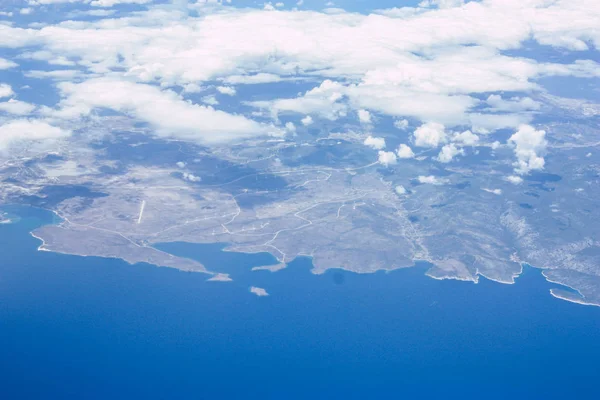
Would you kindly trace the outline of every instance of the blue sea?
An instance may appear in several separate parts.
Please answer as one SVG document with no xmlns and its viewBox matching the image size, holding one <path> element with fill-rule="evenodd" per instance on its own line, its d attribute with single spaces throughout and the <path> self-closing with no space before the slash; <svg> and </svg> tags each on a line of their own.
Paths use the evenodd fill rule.
<svg viewBox="0 0 600 400">
<path fill-rule="evenodd" d="M 482 280 L 479 284 L 435 280 L 424 277 L 425 266 L 385 273 L 360 275 L 334 269 L 322 275 L 312 275 L 310 259 L 295 260 L 282 272 L 251 271 L 252 267 L 276 262 L 270 255 L 222 252 L 222 245 L 163 244 L 162 250 L 202 261 L 209 269 L 230 273 L 234 282 L 206 282 L 207 275 L 145 265 L 129 265 L 119 260 L 73 256 L 36 251 L 39 241 L 28 234 L 34 227 L 54 222 L 52 213 L 36 208 L 13 207 L 5 209 L 21 218 L 16 223 L 0 225 L 0 399 L 482 399 L 597 399 L 600 374 L 600 308 L 582 306 L 552 298 L 548 290 L 555 285 L 546 282 L 537 270 L 529 267 L 513 286 Z M 249 292 L 250 285 L 265 288 L 270 295 L 262 298 Z"/>
</svg>

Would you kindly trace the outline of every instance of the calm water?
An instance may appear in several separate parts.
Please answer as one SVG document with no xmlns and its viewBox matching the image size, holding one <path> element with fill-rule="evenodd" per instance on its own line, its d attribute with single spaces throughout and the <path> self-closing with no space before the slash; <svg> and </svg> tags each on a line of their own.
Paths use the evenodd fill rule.
<svg viewBox="0 0 600 400">
<path fill-rule="evenodd" d="M 600 374 L 600 308 L 579 306 L 555 299 L 547 293 L 551 286 L 534 270 L 529 268 L 514 286 L 484 281 L 477 285 L 451 281 L 438 281 L 423 277 L 424 267 L 364 276 L 334 270 L 318 277 L 310 273 L 310 260 L 298 260 L 281 272 L 250 271 L 250 267 L 274 262 L 268 254 L 248 255 L 221 252 L 218 246 L 201 246 L 177 243 L 162 245 L 163 249 L 200 260 L 211 269 L 230 273 L 235 282 L 205 282 L 208 276 L 143 265 L 130 266 L 123 262 L 91 257 L 85 258 L 35 251 L 39 242 L 27 234 L 32 228 L 52 221 L 52 215 L 39 209 L 11 209 L 23 218 L 17 223 L 0 227 L 0 399 L 297 399 L 457 398 L 462 399 L 597 399 Z M 265 288 L 271 296 L 259 298 L 247 291 L 251 285 Z"/>
</svg>

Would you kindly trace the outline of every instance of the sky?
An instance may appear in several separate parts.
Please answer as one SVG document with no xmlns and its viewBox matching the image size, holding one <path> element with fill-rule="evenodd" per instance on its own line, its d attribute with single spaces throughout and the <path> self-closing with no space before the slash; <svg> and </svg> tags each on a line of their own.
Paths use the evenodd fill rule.
<svg viewBox="0 0 600 400">
<path fill-rule="evenodd" d="M 298 130 L 320 121 L 353 120 L 371 136 L 364 144 L 378 151 L 379 162 L 387 166 L 401 159 L 413 157 L 418 148 L 440 150 L 435 162 L 448 163 L 475 146 L 510 146 L 514 151 L 514 175 L 509 178 L 516 183 L 529 172 L 545 168 L 546 132 L 536 127 L 536 118 L 545 111 L 539 96 L 557 94 L 575 98 L 597 98 L 600 73 L 597 50 L 600 43 L 600 2 L 593 0 L 516 0 L 334 1 L 309 0 L 290 2 L 227 1 L 77 0 L 2 0 L 0 4 L 0 152 L 7 152 L 16 142 L 48 140 L 49 144 L 75 133 L 71 128 L 104 111 L 119 113 L 151 126 L 153 135 L 199 143 L 209 146 L 258 137 L 290 138 Z M 410 141 L 397 149 L 388 149 L 376 133 L 378 123 L 389 118 L 400 131 L 410 131 Z M 511 136 L 502 144 L 488 139 L 498 130 L 510 130 Z M 301 92 L 280 89 L 293 82 Z M 565 89 L 574 85 L 584 88 L 573 94 Z M 254 96 L 243 96 L 254 88 Z"/>
</svg>

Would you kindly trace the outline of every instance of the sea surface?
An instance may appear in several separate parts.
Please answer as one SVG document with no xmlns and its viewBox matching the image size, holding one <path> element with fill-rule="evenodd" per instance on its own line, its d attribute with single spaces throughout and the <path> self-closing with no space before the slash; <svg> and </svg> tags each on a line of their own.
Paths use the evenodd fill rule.
<svg viewBox="0 0 600 400">
<path fill-rule="evenodd" d="M 40 242 L 28 233 L 37 226 L 54 222 L 52 213 L 36 208 L 10 207 L 3 210 L 20 217 L 15 223 L 0 225 L 0 399 L 446 399 L 598 399 L 600 375 L 600 308 L 573 304 L 553 298 L 548 290 L 556 286 L 545 281 L 537 269 L 527 268 L 514 286 L 482 280 L 479 284 L 434 280 L 424 276 L 426 265 L 392 272 L 360 275 L 334 269 L 322 275 L 312 275 L 310 259 L 295 260 L 282 272 L 251 271 L 251 267 L 276 263 L 269 254 L 240 254 L 220 251 L 224 245 L 163 244 L 162 250 L 200 260 L 210 269 L 231 274 L 234 282 L 207 282 L 208 275 L 146 265 L 130 265 L 120 260 L 73 256 L 37 251 Z M 259 297 L 249 292 L 250 286 L 264 287 L 270 296 Z"/>
</svg>

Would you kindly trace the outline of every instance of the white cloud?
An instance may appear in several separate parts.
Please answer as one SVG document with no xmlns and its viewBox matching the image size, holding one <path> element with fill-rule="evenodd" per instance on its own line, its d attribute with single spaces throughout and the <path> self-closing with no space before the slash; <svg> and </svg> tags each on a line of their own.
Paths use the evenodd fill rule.
<svg viewBox="0 0 600 400">
<path fill-rule="evenodd" d="M 397 129 L 404 130 L 408 128 L 409 124 L 408 120 L 404 119 L 400 120 L 396 120 L 394 121 L 394 125 Z"/>
<path fill-rule="evenodd" d="M 531 114 L 520 114 L 516 113 L 506 114 L 493 114 L 471 113 L 468 116 L 469 121 L 474 132 L 482 134 L 488 134 L 499 129 L 516 128 L 521 125 L 529 123 L 532 119 Z"/>
<path fill-rule="evenodd" d="M 455 146 L 455 144 L 446 144 L 448 145 L 443 146 L 440 152 L 437 157 L 437 161 L 444 163 L 448 163 L 452 161 L 457 155 L 464 155 L 464 150 Z"/>
<path fill-rule="evenodd" d="M 253 286 L 251 287 L 250 288 L 250 292 L 260 297 L 264 297 L 269 295 L 265 289 L 259 287 L 255 287 Z"/>
<path fill-rule="evenodd" d="M 159 84 L 162 88 L 218 81 L 227 84 L 244 84 L 278 82 L 284 79 L 328 79 L 331 87 L 319 87 L 297 98 L 263 101 L 261 107 L 279 112 L 309 113 L 333 120 L 362 108 L 399 118 L 414 118 L 424 122 L 435 121 L 449 128 L 471 124 L 472 132 L 483 133 L 502 128 L 515 128 L 530 121 L 522 114 L 536 106 L 526 98 L 493 100 L 486 112 L 510 112 L 518 115 L 473 114 L 474 107 L 486 104 L 472 94 L 539 90 L 538 78 L 549 76 L 599 77 L 599 64 L 589 60 L 579 60 L 571 64 L 538 63 L 534 60 L 510 55 L 506 50 L 519 49 L 526 40 L 534 40 L 541 44 L 575 50 L 584 50 L 600 46 L 600 33 L 597 28 L 600 17 L 600 3 L 587 0 L 497 0 L 471 1 L 463 5 L 457 0 L 435 0 L 436 9 L 411 8 L 368 15 L 345 12 L 286 11 L 268 12 L 251 8 L 207 7 L 203 4 L 190 5 L 197 13 L 186 15 L 178 7 L 150 6 L 149 10 L 98 21 L 77 21 L 27 29 L 0 24 L 0 46 L 38 48 L 48 53 L 48 62 L 67 65 L 75 63 L 80 74 L 95 74 L 99 77 L 116 76 L 127 70 L 131 79 Z M 108 6 L 120 3 L 144 3 L 149 0 L 95 0 L 93 6 Z M 44 77 L 58 80 L 82 78 L 61 72 Z"/>
<path fill-rule="evenodd" d="M 21 53 L 17 58 L 24 59 L 40 61 L 44 61 L 51 65 L 70 66 L 76 65 L 75 61 L 68 60 L 66 57 L 54 54 L 53 52 L 42 50 L 37 51 Z"/>
<path fill-rule="evenodd" d="M 468 111 L 477 104 L 478 100 L 466 95 L 450 95 L 441 93 L 431 93 L 414 89 L 400 85 L 391 85 L 385 81 L 378 84 L 370 84 L 364 83 L 348 86 L 345 91 L 354 108 L 368 108 L 390 116 L 399 117 L 410 117 L 424 121 L 436 121 L 450 125 L 461 125 L 468 122 Z"/>
<path fill-rule="evenodd" d="M 279 112 L 292 112 L 304 114 L 317 114 L 324 118 L 331 120 L 335 120 L 346 115 L 348 106 L 341 102 L 345 88 L 342 84 L 329 80 L 325 80 L 318 86 L 308 91 L 303 95 L 296 98 L 285 99 L 281 99 L 270 101 L 260 101 L 250 102 L 249 104 L 256 107 L 270 110 L 275 118 Z"/>
<path fill-rule="evenodd" d="M 309 126 L 310 125 L 314 122 L 311 116 L 308 115 L 301 119 L 301 123 L 305 126 Z"/>
<path fill-rule="evenodd" d="M 183 100 L 172 91 L 163 91 L 153 86 L 106 78 L 97 78 L 79 84 L 65 83 L 58 84 L 64 98 L 59 104 L 60 108 L 51 114 L 56 117 L 75 118 L 90 114 L 93 109 L 106 108 L 131 115 L 150 124 L 156 129 L 155 133 L 160 136 L 171 137 L 209 143 L 223 142 L 231 140 L 269 134 L 281 134 L 277 129 L 248 119 L 242 116 L 231 114 L 208 107 L 189 103 Z"/>
<path fill-rule="evenodd" d="M 378 162 L 385 166 L 394 165 L 397 163 L 397 158 L 395 153 L 393 152 L 379 151 L 378 154 Z"/>
<path fill-rule="evenodd" d="M 1 83 L 0 84 L 0 98 L 2 98 L 9 97 L 14 95 L 14 92 L 11 86 L 7 84 Z"/>
<path fill-rule="evenodd" d="M 118 11 L 114 9 L 93 9 L 91 10 L 76 10 L 66 14 L 69 19 L 85 17 L 85 16 L 104 17 L 110 16 L 115 14 Z"/>
<path fill-rule="evenodd" d="M 464 0 L 424 0 L 419 3 L 419 7 L 430 7 L 435 6 L 441 9 L 448 8 L 459 7 L 464 5 Z"/>
<path fill-rule="evenodd" d="M 502 190 L 500 189 L 496 189 L 482 188 L 482 190 L 496 195 L 500 195 L 502 194 Z"/>
<path fill-rule="evenodd" d="M 360 109 L 357 112 L 359 120 L 361 124 L 370 124 L 371 122 L 371 115 L 369 111 L 368 110 Z"/>
<path fill-rule="evenodd" d="M 572 64 L 544 64 L 540 65 L 539 72 L 539 76 L 572 76 L 580 78 L 595 78 L 600 77 L 600 64 L 591 60 L 577 60 Z"/>
<path fill-rule="evenodd" d="M 522 183 L 524 179 L 519 176 L 511 175 L 513 176 L 510 176 L 506 177 L 506 180 L 511 183 L 517 185 Z"/>
<path fill-rule="evenodd" d="M 414 158 L 415 154 L 409 146 L 405 144 L 400 144 L 398 149 L 397 150 L 397 154 L 400 159 L 407 159 Z"/>
<path fill-rule="evenodd" d="M 195 83 L 191 83 L 183 86 L 183 89 L 185 93 L 199 93 L 205 90 L 206 88 L 199 85 Z"/>
<path fill-rule="evenodd" d="M 537 130 L 533 127 L 529 125 L 523 125 L 519 127 L 518 131 L 509 138 L 508 143 L 514 146 L 514 151 L 517 158 L 515 165 L 515 172 L 520 175 L 528 174 L 532 170 L 540 170 L 544 168 L 545 162 L 543 155 L 546 149 L 547 143 L 545 139 L 545 131 L 541 130 Z"/>
<path fill-rule="evenodd" d="M 487 98 L 486 102 L 490 107 L 489 111 L 498 112 L 520 112 L 532 110 L 539 110 L 541 107 L 541 103 L 537 102 L 532 99 L 528 97 L 514 97 L 508 100 L 504 100 L 500 95 L 491 95 Z"/>
<path fill-rule="evenodd" d="M 55 139 L 60 139 L 69 136 L 71 132 L 58 127 L 53 126 L 43 121 L 35 120 L 20 119 L 10 121 L 0 126 L 0 150 L 6 150 L 13 145 L 22 142 L 36 142 L 51 141 Z"/>
<path fill-rule="evenodd" d="M 448 183 L 448 180 L 442 178 L 438 178 L 432 175 L 428 176 L 419 176 L 417 179 L 419 183 L 423 184 L 442 185 Z"/>
<path fill-rule="evenodd" d="M 0 111 L 15 115 L 27 115 L 34 111 L 36 107 L 35 105 L 25 102 L 14 99 L 10 99 L 4 102 L 0 102 Z"/>
<path fill-rule="evenodd" d="M 219 86 L 216 88 L 218 92 L 225 95 L 234 96 L 236 95 L 236 90 L 234 87 L 226 86 Z"/>
<path fill-rule="evenodd" d="M 285 128 L 288 133 L 292 133 L 296 132 L 296 128 L 294 124 L 292 122 L 288 122 L 285 124 Z"/>
<path fill-rule="evenodd" d="M 152 0 L 29 0 L 28 4 L 32 6 L 47 5 L 61 4 L 74 3 L 79 3 L 88 4 L 94 7 L 102 7 L 109 8 L 121 4 L 139 4 L 137 5 L 147 4 L 152 2 Z"/>
<path fill-rule="evenodd" d="M 219 105 L 219 102 L 214 95 L 208 95 L 203 97 L 202 96 L 201 101 L 204 103 L 208 105 L 213 106 Z"/>
<path fill-rule="evenodd" d="M 368 136 L 364 141 L 364 145 L 365 145 L 372 148 L 376 150 L 381 150 L 385 148 L 386 147 L 386 143 L 384 138 L 375 137 L 371 136 Z"/>
<path fill-rule="evenodd" d="M 79 70 L 67 69 L 63 69 L 61 70 L 44 71 L 38 70 L 33 70 L 24 72 L 24 75 L 29 78 L 42 79 L 46 79 L 63 80 L 70 81 L 83 74 Z"/>
<path fill-rule="evenodd" d="M 28 3 L 30 6 L 47 5 L 59 4 L 72 3 L 89 3 L 90 0 L 29 0 Z"/>
<path fill-rule="evenodd" d="M 202 179 L 200 177 L 193 174 L 191 173 L 185 172 L 182 174 L 182 178 L 187 181 L 192 182 L 200 182 Z"/>
<path fill-rule="evenodd" d="M 179 168 L 183 168 L 187 165 L 185 164 L 187 163 L 180 161 L 176 163 L 176 166 Z"/>
<path fill-rule="evenodd" d="M 395 187 L 395 192 L 399 195 L 403 195 L 407 192 L 404 186 L 400 185 L 399 185 Z"/>
<path fill-rule="evenodd" d="M 0 70 L 10 69 L 18 66 L 18 64 L 10 60 L 0 57 Z"/>
<path fill-rule="evenodd" d="M 479 137 L 475 134 L 468 130 L 460 133 L 455 134 L 452 138 L 452 141 L 460 145 L 469 146 L 474 146 L 478 144 L 479 142 Z"/>
<path fill-rule="evenodd" d="M 414 133 L 415 145 L 419 147 L 430 147 L 434 148 L 446 142 L 446 134 L 444 125 L 434 122 L 429 122 L 422 125 L 416 129 Z"/>
<path fill-rule="evenodd" d="M 90 5 L 96 7 L 112 7 L 119 4 L 146 4 L 151 2 L 153 0 L 94 0 L 90 2 Z"/>
<path fill-rule="evenodd" d="M 279 75 L 268 73 L 258 73 L 253 75 L 231 75 L 223 79 L 223 82 L 230 84 L 257 84 L 274 83 L 281 82 L 283 79 Z"/>
</svg>

